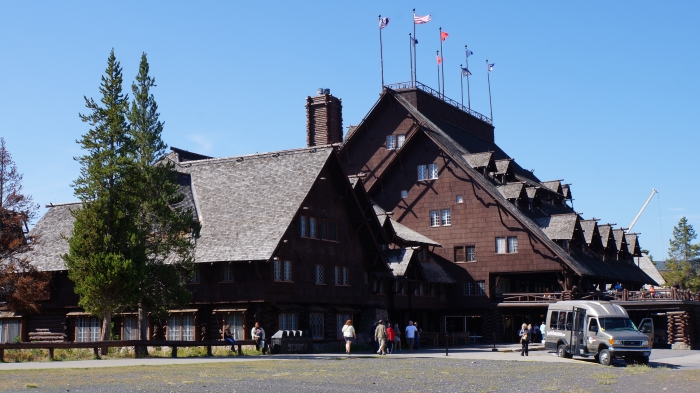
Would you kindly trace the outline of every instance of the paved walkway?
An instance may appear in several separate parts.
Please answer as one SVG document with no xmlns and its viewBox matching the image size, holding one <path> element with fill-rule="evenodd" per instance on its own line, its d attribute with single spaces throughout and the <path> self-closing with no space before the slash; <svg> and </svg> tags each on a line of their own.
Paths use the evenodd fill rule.
<svg viewBox="0 0 700 393">
<path fill-rule="evenodd" d="M 365 352 L 349 355 L 335 353 L 317 354 L 250 356 L 169 358 L 123 359 L 39 362 L 11 363 L 0 363 L 0 371 L 9 370 L 80 368 L 169 365 L 229 362 L 267 361 L 272 360 L 321 359 L 344 357 L 368 357 L 376 355 Z M 544 351 L 542 346 L 533 346 L 529 356 L 525 357 L 519 355 L 519 344 L 497 345 L 498 352 L 492 351 L 492 346 L 474 346 L 450 348 L 446 358 L 444 348 L 422 349 L 413 353 L 406 351 L 399 351 L 386 357 L 393 358 L 437 358 L 479 360 L 498 360 L 521 361 L 554 362 L 579 362 L 595 364 L 594 359 L 565 359 L 557 357 L 554 353 Z M 657 349 L 652 351 L 651 366 L 662 366 L 683 369 L 700 369 L 700 351 L 689 351 Z"/>
</svg>

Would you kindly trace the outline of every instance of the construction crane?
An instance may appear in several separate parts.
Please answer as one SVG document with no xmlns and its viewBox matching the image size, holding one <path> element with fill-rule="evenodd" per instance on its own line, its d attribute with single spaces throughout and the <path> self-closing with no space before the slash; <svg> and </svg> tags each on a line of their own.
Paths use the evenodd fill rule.
<svg viewBox="0 0 700 393">
<path fill-rule="evenodd" d="M 627 233 L 631 233 L 633 227 L 647 206 L 655 194 L 659 193 L 656 189 L 652 189 L 652 191 L 650 195 L 636 216 L 632 222 L 627 230 Z"/>
</svg>

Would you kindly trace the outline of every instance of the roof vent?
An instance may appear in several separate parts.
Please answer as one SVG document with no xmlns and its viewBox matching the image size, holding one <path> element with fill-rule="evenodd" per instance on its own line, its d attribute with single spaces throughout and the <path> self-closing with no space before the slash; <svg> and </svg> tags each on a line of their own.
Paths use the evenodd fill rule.
<svg viewBox="0 0 700 393">
<path fill-rule="evenodd" d="M 322 88 L 318 88 L 317 91 L 317 95 L 323 95 L 324 91 L 324 89 Z"/>
<path fill-rule="evenodd" d="M 324 94 L 328 95 L 330 94 L 330 90 L 329 88 L 325 88 L 323 91 Z"/>
</svg>

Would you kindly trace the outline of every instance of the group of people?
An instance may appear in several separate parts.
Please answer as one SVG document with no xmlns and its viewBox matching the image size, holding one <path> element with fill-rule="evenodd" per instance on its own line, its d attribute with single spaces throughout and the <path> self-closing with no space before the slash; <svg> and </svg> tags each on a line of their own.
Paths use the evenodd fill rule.
<svg viewBox="0 0 700 393">
<path fill-rule="evenodd" d="M 521 356 L 529 356 L 529 344 L 536 342 L 544 342 L 546 334 L 545 335 L 546 327 L 544 320 L 539 327 L 536 324 L 533 328 L 532 324 L 523 323 L 519 332 L 521 347 Z"/>
<path fill-rule="evenodd" d="M 267 350 L 265 344 L 265 332 L 264 330 L 257 321 L 254 326 L 251 330 L 251 338 L 255 341 L 256 345 L 256 350 L 261 351 L 264 356 Z M 231 344 L 231 351 L 235 351 L 235 338 L 231 331 L 231 326 L 227 324 L 224 328 L 224 340 Z"/>
<path fill-rule="evenodd" d="M 401 340 L 402 332 L 397 323 L 392 325 L 388 320 L 386 323 L 381 319 L 372 325 L 369 335 L 372 339 L 373 350 L 378 354 L 382 355 L 386 355 L 402 349 L 402 342 Z M 405 339 L 411 353 L 414 348 L 418 349 L 421 330 L 414 321 L 409 321 L 405 329 Z M 351 354 L 351 347 L 353 342 L 358 338 L 355 329 L 352 325 L 352 320 L 347 320 L 342 329 L 342 334 L 346 344 L 346 354 Z"/>
</svg>

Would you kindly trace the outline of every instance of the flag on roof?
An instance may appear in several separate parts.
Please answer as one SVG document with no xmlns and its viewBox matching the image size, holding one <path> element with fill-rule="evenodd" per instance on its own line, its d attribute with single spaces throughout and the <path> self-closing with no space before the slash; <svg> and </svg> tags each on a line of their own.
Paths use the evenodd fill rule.
<svg viewBox="0 0 700 393">
<path fill-rule="evenodd" d="M 466 68 L 463 68 L 462 66 L 461 70 L 462 72 L 462 76 L 465 77 L 471 75 L 472 75 L 470 71 Z"/>
<path fill-rule="evenodd" d="M 467 58 L 471 56 L 472 54 L 473 56 L 473 52 L 469 50 L 466 50 L 466 56 Z"/>
<path fill-rule="evenodd" d="M 411 37 L 412 43 L 414 46 L 418 44 L 418 40 L 417 39 L 412 37 L 412 39 Z"/>
<path fill-rule="evenodd" d="M 436 53 L 437 64 L 440 65 L 442 63 L 443 59 L 444 58 L 442 58 L 438 55 Z"/>
<path fill-rule="evenodd" d="M 442 41 L 446 41 L 444 40 L 450 35 L 447 32 L 443 31 L 442 31 L 440 35 Z"/>
<path fill-rule="evenodd" d="M 382 29 L 386 27 L 389 23 L 390 19 L 387 17 L 385 18 L 380 18 L 379 21 L 379 25 L 380 29 Z"/>
<path fill-rule="evenodd" d="M 490 63 L 492 64 L 488 64 L 488 72 L 494 71 L 493 70 L 493 69 L 495 65 L 495 63 Z"/>
<path fill-rule="evenodd" d="M 425 24 L 431 21 L 431 15 L 429 14 L 425 16 L 418 16 L 414 14 L 414 24 Z"/>
</svg>

